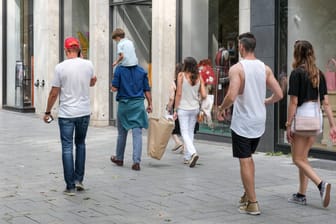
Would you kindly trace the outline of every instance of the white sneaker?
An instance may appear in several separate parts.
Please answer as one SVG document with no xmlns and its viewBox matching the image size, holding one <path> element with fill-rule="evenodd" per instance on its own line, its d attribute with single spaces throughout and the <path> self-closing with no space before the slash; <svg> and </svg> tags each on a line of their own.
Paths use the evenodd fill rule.
<svg viewBox="0 0 336 224">
<path fill-rule="evenodd" d="M 320 192 L 321 199 L 323 207 L 328 207 L 330 200 L 330 194 L 331 188 L 331 184 L 324 181 L 322 181 L 322 184 Z"/>
<path fill-rule="evenodd" d="M 83 182 L 76 182 L 75 185 L 77 191 L 84 191 L 85 189 L 83 184 L 81 183 Z"/>
<path fill-rule="evenodd" d="M 199 158 L 200 157 L 196 154 L 198 153 L 194 153 L 191 158 L 190 161 L 189 167 L 192 168 L 196 165 L 196 163 Z"/>
<path fill-rule="evenodd" d="M 64 194 L 68 196 L 75 196 L 75 189 L 66 189 L 63 191 L 63 195 Z"/>
</svg>

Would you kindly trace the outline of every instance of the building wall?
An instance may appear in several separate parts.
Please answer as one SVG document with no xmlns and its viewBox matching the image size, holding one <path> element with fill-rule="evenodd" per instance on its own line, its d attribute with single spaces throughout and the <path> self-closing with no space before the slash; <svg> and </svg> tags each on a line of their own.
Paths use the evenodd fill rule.
<svg viewBox="0 0 336 224">
<path fill-rule="evenodd" d="M 59 37 L 59 2 L 55 1 L 35 0 L 34 3 L 34 71 L 34 82 L 44 80 L 45 80 L 45 87 L 35 87 L 34 92 L 34 96 L 36 113 L 42 115 L 45 111 L 47 100 L 51 86 L 51 82 L 54 75 L 54 69 L 56 64 L 59 63 L 59 46 Z M 52 111 L 53 115 L 57 114 L 57 102 Z"/>
<path fill-rule="evenodd" d="M 64 47 L 58 43 L 60 39 L 59 26 L 59 1 L 53 1 L 35 0 L 34 5 L 34 54 L 35 62 L 34 66 L 35 74 L 35 80 L 45 80 L 46 86 L 35 88 L 34 92 L 36 113 L 42 115 L 45 111 L 49 92 L 51 88 L 51 84 L 54 74 L 54 68 L 59 62 L 59 49 Z M 95 87 L 91 88 L 91 106 L 92 113 L 91 120 L 91 124 L 102 126 L 108 125 L 108 107 L 109 103 L 108 99 L 109 89 L 108 80 L 109 58 L 109 26 L 107 18 L 109 18 L 109 8 L 108 1 L 101 0 L 90 1 L 90 53 L 89 58 L 93 63 L 98 80 Z M 58 106 L 56 102 L 51 113 L 57 116 Z"/>
<path fill-rule="evenodd" d="M 182 0 L 183 7 L 183 11 L 182 13 L 183 17 L 182 26 L 182 47 L 183 45 L 182 53 L 182 59 L 189 56 L 193 57 L 198 61 L 205 58 L 208 58 L 208 31 L 209 27 L 208 22 L 208 17 L 209 0 Z"/>
<path fill-rule="evenodd" d="M 92 110 L 91 122 L 92 125 L 105 126 L 109 125 L 109 69 L 111 66 L 109 63 L 109 42 L 110 38 L 109 23 L 109 2 L 105 0 L 97 0 L 95 1 L 90 1 L 90 13 L 89 11 L 90 19 L 90 54 L 89 58 L 93 63 L 97 80 L 96 86 L 91 88 L 91 112 Z"/>
<path fill-rule="evenodd" d="M 251 32 L 255 34 L 257 41 L 256 51 L 256 56 L 266 64 L 274 71 L 275 65 L 275 19 L 274 15 L 275 11 L 275 1 L 263 0 L 257 1 L 251 1 Z M 266 128 L 265 133 L 262 138 L 258 148 L 259 151 L 274 151 L 274 146 L 275 140 L 274 136 L 275 132 L 275 125 L 274 127 L 275 120 L 274 105 L 268 105 L 267 108 L 267 113 Z"/>
<path fill-rule="evenodd" d="M 242 33 L 250 31 L 251 11 L 250 12 L 251 5 L 250 0 L 239 0 L 239 33 Z"/>
<path fill-rule="evenodd" d="M 3 51 L 2 52 L 3 46 L 2 47 L 3 41 L 3 22 L 2 20 L 3 0 L 0 4 L 0 36 L 0 68 L 0 85 L 1 89 L 0 94 L 0 110 L 2 107 L 3 103 L 2 98 L 3 100 L 3 87 L 2 89 L 3 83 L 3 79 L 2 81 L 3 75 L 3 59 L 2 55 Z"/>
<path fill-rule="evenodd" d="M 152 0 L 152 7 L 153 11 L 152 18 L 152 75 L 152 84 L 153 112 L 152 116 L 159 117 L 163 114 L 166 103 L 167 105 L 168 99 L 169 83 L 173 82 L 174 75 L 176 55 L 176 0 L 169 0 L 165 1 L 159 0 Z"/>
</svg>

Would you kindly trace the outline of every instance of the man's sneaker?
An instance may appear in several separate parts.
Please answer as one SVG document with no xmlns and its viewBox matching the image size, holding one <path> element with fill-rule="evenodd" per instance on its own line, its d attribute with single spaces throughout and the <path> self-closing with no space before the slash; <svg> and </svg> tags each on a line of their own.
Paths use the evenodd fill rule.
<svg viewBox="0 0 336 224">
<path fill-rule="evenodd" d="M 298 197 L 297 194 L 293 194 L 292 197 L 288 198 L 288 202 L 291 203 L 295 203 L 300 205 L 304 205 L 308 204 L 306 202 L 306 196 L 302 197 Z"/>
<path fill-rule="evenodd" d="M 75 189 L 66 189 L 63 191 L 63 195 L 64 194 L 68 196 L 75 196 Z"/>
<path fill-rule="evenodd" d="M 190 160 L 189 167 L 191 168 L 195 167 L 196 163 L 199 158 L 199 156 L 195 153 L 194 153 L 191 158 Z"/>
<path fill-rule="evenodd" d="M 260 209 L 258 203 L 259 202 L 252 202 L 248 201 L 246 204 L 239 207 L 239 212 L 245 214 L 255 215 L 259 215 L 261 214 Z"/>
<path fill-rule="evenodd" d="M 75 185 L 77 191 L 84 191 L 85 189 L 83 184 L 81 183 L 83 182 L 76 182 Z"/>
<path fill-rule="evenodd" d="M 244 192 L 244 193 L 241 197 L 239 201 L 240 206 L 245 205 L 247 204 L 248 200 L 246 192 Z"/>
<path fill-rule="evenodd" d="M 331 184 L 324 181 L 322 181 L 322 185 L 321 187 L 320 194 L 322 202 L 323 207 L 327 207 L 329 204 L 330 200 L 330 196 Z"/>
</svg>

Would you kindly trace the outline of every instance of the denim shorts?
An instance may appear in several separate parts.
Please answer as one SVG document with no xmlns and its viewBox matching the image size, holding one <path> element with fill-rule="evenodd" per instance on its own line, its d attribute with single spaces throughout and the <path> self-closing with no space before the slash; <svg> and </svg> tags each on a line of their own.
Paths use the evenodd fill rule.
<svg viewBox="0 0 336 224">
<path fill-rule="evenodd" d="M 261 137 L 255 138 L 248 138 L 241 136 L 237 134 L 232 130 L 231 129 L 232 143 L 233 157 L 242 158 L 247 158 L 251 157 L 254 152 L 255 152 L 259 142 L 260 138 Z"/>
</svg>

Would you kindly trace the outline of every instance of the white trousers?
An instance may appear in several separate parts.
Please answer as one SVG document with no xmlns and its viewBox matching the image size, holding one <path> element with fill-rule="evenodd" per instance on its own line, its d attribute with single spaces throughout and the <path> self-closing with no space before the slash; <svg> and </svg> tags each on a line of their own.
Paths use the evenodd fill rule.
<svg viewBox="0 0 336 224">
<path fill-rule="evenodd" d="M 184 158 L 189 161 L 191 157 L 196 151 L 193 141 L 194 141 L 194 130 L 197 119 L 197 115 L 199 111 L 199 108 L 198 108 L 194 110 L 185 110 L 179 109 L 178 112 L 178 116 L 180 127 L 181 134 L 184 142 L 184 148 L 185 152 L 184 153 Z"/>
</svg>

